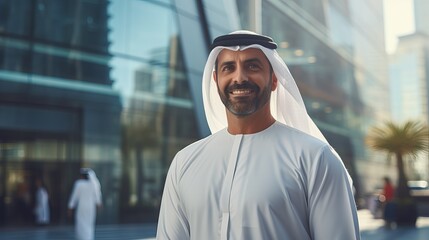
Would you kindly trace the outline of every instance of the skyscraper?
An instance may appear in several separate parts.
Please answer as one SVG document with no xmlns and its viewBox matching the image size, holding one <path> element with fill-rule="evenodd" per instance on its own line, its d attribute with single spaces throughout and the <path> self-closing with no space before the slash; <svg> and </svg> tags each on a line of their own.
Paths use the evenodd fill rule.
<svg viewBox="0 0 429 240">
<path fill-rule="evenodd" d="M 390 56 L 389 63 L 389 69 L 391 85 L 391 94 L 392 114 L 393 120 L 400 123 L 410 120 L 420 121 L 427 124 L 429 123 L 429 22 L 429 16 L 426 14 L 429 9 L 429 1 L 419 0 L 414 0 L 415 32 L 400 37 L 396 51 Z M 429 180 L 429 168 L 428 157 L 423 154 L 417 157 L 413 168 L 407 173 L 411 179 L 420 179 Z"/>
</svg>

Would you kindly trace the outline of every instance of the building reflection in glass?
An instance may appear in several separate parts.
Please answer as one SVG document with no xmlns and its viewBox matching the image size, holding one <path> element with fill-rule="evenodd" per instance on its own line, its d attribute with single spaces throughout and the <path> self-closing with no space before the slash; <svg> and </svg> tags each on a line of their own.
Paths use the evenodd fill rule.
<svg viewBox="0 0 429 240">
<path fill-rule="evenodd" d="M 35 179 L 41 177 L 45 181 L 50 198 L 52 224 L 64 224 L 71 223 L 66 215 L 67 203 L 73 183 L 77 179 L 80 167 L 90 167 L 94 169 L 102 185 L 104 208 L 97 218 L 100 223 L 155 221 L 164 179 L 168 165 L 177 151 L 197 139 L 198 133 L 195 120 L 193 105 L 186 76 L 173 7 L 169 1 L 154 2 L 135 0 L 118 1 L 52 0 L 40 0 L 20 1 L 5 0 L 0 2 L 0 225 L 28 225 L 33 223 L 32 208 L 34 203 Z"/>
</svg>

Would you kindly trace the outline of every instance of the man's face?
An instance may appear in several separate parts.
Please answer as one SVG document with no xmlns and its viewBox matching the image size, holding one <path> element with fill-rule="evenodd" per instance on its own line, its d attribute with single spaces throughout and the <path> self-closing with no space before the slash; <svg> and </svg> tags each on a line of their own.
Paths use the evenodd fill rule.
<svg viewBox="0 0 429 240">
<path fill-rule="evenodd" d="M 277 85 L 277 80 L 265 55 L 260 49 L 251 48 L 243 51 L 234 51 L 225 49 L 220 52 L 217 59 L 217 68 L 214 74 L 214 78 L 217 83 L 218 90 L 221 100 L 230 112 L 237 116 L 246 116 L 251 114 L 264 107 L 269 107 L 268 103 L 271 95 L 271 91 L 275 90 Z"/>
</svg>

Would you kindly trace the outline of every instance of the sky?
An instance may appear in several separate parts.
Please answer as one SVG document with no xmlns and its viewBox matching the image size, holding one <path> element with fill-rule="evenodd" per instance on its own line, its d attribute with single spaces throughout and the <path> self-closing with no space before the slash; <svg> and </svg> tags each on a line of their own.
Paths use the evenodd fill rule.
<svg viewBox="0 0 429 240">
<path fill-rule="evenodd" d="M 384 0 L 385 37 L 386 39 L 386 53 L 393 53 L 396 48 L 397 42 L 397 37 L 403 35 L 408 34 L 414 32 L 414 19 L 413 0 Z"/>
</svg>

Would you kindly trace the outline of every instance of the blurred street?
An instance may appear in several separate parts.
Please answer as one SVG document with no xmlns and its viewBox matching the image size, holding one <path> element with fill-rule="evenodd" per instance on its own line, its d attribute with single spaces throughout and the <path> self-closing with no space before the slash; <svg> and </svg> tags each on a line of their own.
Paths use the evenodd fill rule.
<svg viewBox="0 0 429 240">
<path fill-rule="evenodd" d="M 393 229 L 388 229 L 384 227 L 384 221 L 381 219 L 374 219 L 372 215 L 369 210 L 364 209 L 358 211 L 360 226 L 362 240 L 429 240 L 429 217 L 419 217 L 415 228 L 411 227 L 405 227 Z"/>
<path fill-rule="evenodd" d="M 380 219 L 374 219 L 368 210 L 365 209 L 357 211 L 359 216 L 362 240 L 429 240 L 429 217 L 419 217 L 416 228 L 406 228 L 386 229 L 384 226 L 384 221 Z M 96 228 L 96 240 L 144 240 L 155 239 L 156 224 L 131 224 L 127 225 L 98 225 Z M 15 240 L 69 240 L 73 239 L 73 226 L 53 226 L 55 227 L 29 228 L 18 228 L 14 229 L 8 228 L 4 229 L 0 228 L 0 239 Z"/>
<path fill-rule="evenodd" d="M 28 228 L 4 229 L 0 228 L 0 240 L 11 240 L 74 240 L 74 227 L 70 225 L 71 226 L 61 226 L 45 227 L 35 228 L 37 227 Z M 95 240 L 145 240 L 154 239 L 156 232 L 156 224 L 125 224 L 123 225 L 97 225 L 96 227 Z"/>
</svg>

